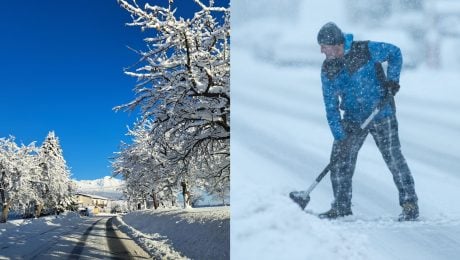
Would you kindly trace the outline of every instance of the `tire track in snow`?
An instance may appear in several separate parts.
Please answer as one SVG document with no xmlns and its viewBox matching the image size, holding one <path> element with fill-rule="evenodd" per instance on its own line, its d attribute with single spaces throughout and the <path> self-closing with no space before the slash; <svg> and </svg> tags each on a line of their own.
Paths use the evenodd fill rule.
<svg viewBox="0 0 460 260">
<path fill-rule="evenodd" d="M 79 240 L 79 241 L 70 254 L 72 256 L 80 256 L 83 251 L 85 247 L 86 241 L 94 227 L 103 219 L 99 219 L 90 225 L 83 234 Z"/>
</svg>

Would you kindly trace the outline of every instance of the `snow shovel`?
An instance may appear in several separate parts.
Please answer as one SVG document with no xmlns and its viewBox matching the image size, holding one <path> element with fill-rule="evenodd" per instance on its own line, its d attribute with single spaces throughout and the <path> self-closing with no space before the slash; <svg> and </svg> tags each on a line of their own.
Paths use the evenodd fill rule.
<svg viewBox="0 0 460 260">
<path fill-rule="evenodd" d="M 311 199 L 309 195 L 312 191 L 319 183 L 329 171 L 331 167 L 335 162 L 331 161 L 318 176 L 315 181 L 307 190 L 303 191 L 293 191 L 289 193 L 289 197 L 296 203 L 300 206 L 303 211 Z M 393 95 L 388 93 L 383 100 L 381 100 L 373 110 L 366 120 L 360 125 L 359 132 L 366 131 L 369 124 L 381 110 L 383 107 L 393 100 Z M 354 135 L 349 135 L 345 140 L 345 142 L 350 142 Z"/>
</svg>

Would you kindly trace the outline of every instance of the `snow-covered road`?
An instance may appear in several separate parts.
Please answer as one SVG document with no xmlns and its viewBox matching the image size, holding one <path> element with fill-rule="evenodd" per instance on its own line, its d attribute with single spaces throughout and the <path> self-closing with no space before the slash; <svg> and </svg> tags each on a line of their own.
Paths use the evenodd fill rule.
<svg viewBox="0 0 460 260">
<path fill-rule="evenodd" d="M 0 253 L 0 259 L 61 259 L 66 258 L 99 259 L 130 259 L 134 258 L 139 259 L 150 259 L 149 255 L 123 233 L 118 230 L 116 226 L 112 224 L 113 218 L 107 217 L 96 217 L 80 218 L 77 216 L 73 218 L 67 218 L 55 219 L 51 217 L 35 220 L 25 220 L 35 222 L 28 225 L 20 224 L 15 228 L 15 224 L 9 223 L 0 226 L 2 229 L 0 235 L 1 240 Z"/>
<path fill-rule="evenodd" d="M 222 207 L 189 208 L 185 209 L 176 208 L 136 211 L 114 217 L 108 216 L 80 217 L 77 213 L 67 212 L 56 217 L 50 216 L 37 219 L 19 219 L 0 224 L 0 259 L 129 259 L 230 259 L 230 209 L 227 205 Z"/>
</svg>

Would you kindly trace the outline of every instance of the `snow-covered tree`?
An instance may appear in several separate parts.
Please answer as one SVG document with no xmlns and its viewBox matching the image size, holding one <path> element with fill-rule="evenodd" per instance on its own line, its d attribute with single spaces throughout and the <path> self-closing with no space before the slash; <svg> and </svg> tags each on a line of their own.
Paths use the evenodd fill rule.
<svg viewBox="0 0 460 260">
<path fill-rule="evenodd" d="M 152 143 L 149 134 L 152 128 L 152 123 L 148 120 L 143 122 L 139 122 L 136 126 L 134 130 L 130 130 L 128 134 L 132 137 L 133 143 L 129 145 L 124 143 L 120 152 L 118 152 L 113 163 L 114 174 L 118 175 L 122 175 L 126 182 L 125 192 L 131 203 L 142 203 L 147 200 L 147 196 L 151 197 L 156 208 L 161 201 L 166 201 L 176 205 L 177 184 L 171 181 L 171 176 L 175 174 L 169 170 L 173 168 L 168 166 L 168 162 L 165 158 L 161 148 L 158 144 Z"/>
<path fill-rule="evenodd" d="M 14 137 L 10 136 L 9 138 L 0 138 L 0 197 L 2 208 L 2 214 L 0 222 L 6 222 L 10 208 L 16 206 L 25 206 L 34 195 L 31 187 L 30 182 L 36 169 L 36 164 L 34 164 L 33 154 L 35 151 L 34 143 L 27 146 L 19 146 L 14 142 Z"/>
<path fill-rule="evenodd" d="M 39 182 L 34 186 L 38 189 L 39 195 L 37 201 L 37 215 L 40 215 L 40 211 L 44 207 L 55 210 L 61 210 L 63 209 L 72 203 L 72 182 L 70 178 L 70 171 L 63 156 L 62 150 L 58 139 L 53 131 L 48 133 L 48 134 L 39 151 L 38 158 L 40 170 L 39 175 Z"/>
<path fill-rule="evenodd" d="M 193 186 L 199 183 L 207 184 L 208 189 L 217 187 L 221 190 L 228 190 L 229 183 L 230 177 L 230 94 L 229 89 L 230 67 L 229 45 L 230 31 L 230 13 L 228 8 L 214 7 L 214 1 L 210 1 L 208 6 L 197 0 L 193 0 L 201 10 L 195 13 L 193 18 L 187 19 L 175 16 L 175 9 L 172 8 L 174 1 L 170 0 L 168 7 L 146 5 L 142 8 L 134 1 L 119 0 L 120 5 L 132 14 L 133 20 L 128 26 L 136 26 L 152 34 L 145 39 L 147 50 L 137 50 L 141 58 L 135 67 L 125 73 L 136 78 L 141 82 L 135 87 L 135 100 L 114 109 L 133 111 L 139 107 L 143 120 L 152 120 L 152 127 L 147 136 L 150 152 L 137 154 L 138 144 L 124 150 L 121 161 L 131 164 L 129 174 L 151 178 L 154 182 L 163 181 L 177 187 L 182 183 Z M 133 166 L 133 157 L 143 165 L 152 164 L 147 167 L 138 165 Z M 154 177 L 149 170 L 155 168 Z"/>
<path fill-rule="evenodd" d="M 0 200 L 2 207 L 2 214 L 0 222 L 6 222 L 10 208 L 30 216 L 34 210 L 37 217 L 42 209 L 45 205 L 51 209 L 61 209 L 71 203 L 71 197 L 72 183 L 70 179 L 70 173 L 62 155 L 62 151 L 57 138 L 53 132 L 50 132 L 40 149 L 36 147 L 34 142 L 27 146 L 23 145 L 20 146 L 15 143 L 14 137 L 0 138 Z"/>
</svg>

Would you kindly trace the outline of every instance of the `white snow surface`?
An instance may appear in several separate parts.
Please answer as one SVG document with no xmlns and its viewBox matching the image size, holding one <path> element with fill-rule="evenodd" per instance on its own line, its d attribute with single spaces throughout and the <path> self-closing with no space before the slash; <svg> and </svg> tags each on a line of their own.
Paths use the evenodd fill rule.
<svg viewBox="0 0 460 260">
<path fill-rule="evenodd" d="M 272 50 L 277 50 L 279 42 L 290 42 L 294 45 L 316 43 L 316 35 L 307 35 L 316 31 L 327 21 L 336 21 L 352 32 L 353 26 L 345 24 L 343 17 L 338 16 L 334 0 L 303 4 L 303 15 L 299 23 L 283 23 L 276 19 L 260 19 L 232 29 L 232 116 L 231 163 L 232 167 L 231 200 L 232 210 L 231 249 L 232 259 L 457 259 L 460 252 L 460 207 L 456 199 L 460 196 L 460 138 L 459 103 L 460 87 L 459 62 L 453 60 L 437 71 L 422 66 L 414 70 L 403 70 L 400 81 L 401 89 L 396 97 L 397 113 L 402 150 L 414 177 L 420 208 L 420 221 L 399 223 L 396 219 L 400 211 L 397 190 L 390 174 L 372 138 L 368 137 L 359 155 L 353 182 L 353 216 L 334 221 L 322 220 L 304 212 L 288 198 L 288 193 L 293 190 L 306 190 L 328 163 L 333 139 L 327 124 L 321 90 L 320 65 L 307 67 L 282 66 L 260 55 L 260 42 L 265 43 Z M 332 191 L 329 176 L 326 176 L 313 192 L 306 210 L 316 213 L 328 210 L 332 199 Z M 238 0 L 231 3 L 234 17 L 238 18 Z M 316 44 L 316 53 L 321 56 Z M 310 25 L 308 19 L 314 19 Z"/>
<path fill-rule="evenodd" d="M 170 209 L 164 209 L 135 211 L 122 216 L 117 216 L 118 228 L 132 237 L 148 252 L 155 257 L 163 259 L 230 259 L 230 207 L 206 207 L 204 208 Z"/>
<path fill-rule="evenodd" d="M 114 223 L 123 232 L 127 234 L 156 259 L 229 259 L 230 255 L 230 207 L 206 207 L 205 208 L 171 209 L 148 210 L 131 212 L 125 215 L 118 215 Z M 0 259 L 8 259 L 12 256 L 21 256 L 21 259 L 29 259 L 28 256 L 35 256 L 42 250 L 50 247 L 55 243 L 60 242 L 61 237 L 72 232 L 88 218 L 82 217 L 75 213 L 67 212 L 58 216 L 50 216 L 37 219 L 13 220 L 0 224 Z M 43 234 L 49 234 L 48 239 L 43 239 Z M 115 215 L 97 215 L 101 217 L 113 216 Z M 76 246 L 70 244 L 67 246 Z"/>
<path fill-rule="evenodd" d="M 67 212 L 57 216 L 52 216 L 42 217 L 38 219 L 28 219 L 10 220 L 6 223 L 0 223 L 0 259 L 11 259 L 12 255 L 14 259 L 30 259 L 44 249 L 48 248 L 52 245 L 59 242 L 62 235 L 70 233 L 84 221 L 77 213 Z M 43 239 L 43 234 L 48 234 L 47 239 Z"/>
</svg>

